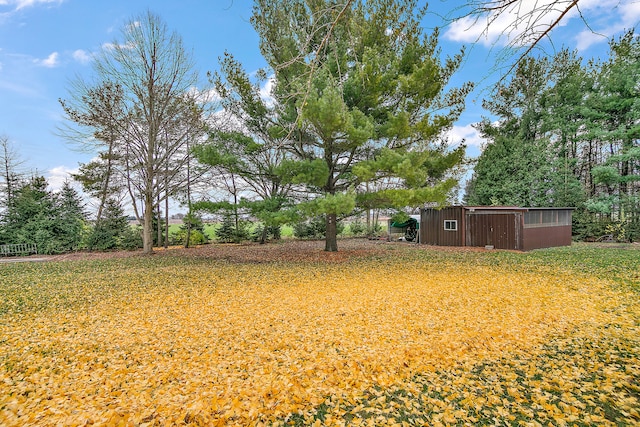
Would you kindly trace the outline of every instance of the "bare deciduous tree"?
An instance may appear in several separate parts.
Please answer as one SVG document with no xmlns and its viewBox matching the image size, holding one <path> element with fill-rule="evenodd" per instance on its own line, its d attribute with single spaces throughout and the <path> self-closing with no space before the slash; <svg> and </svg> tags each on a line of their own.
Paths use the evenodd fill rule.
<svg viewBox="0 0 640 427">
<path fill-rule="evenodd" d="M 0 161 L 2 170 L 1 175 L 2 180 L 1 189 L 5 196 L 2 205 L 9 206 L 16 190 L 16 186 L 18 185 L 21 178 L 20 168 L 24 163 L 13 146 L 11 141 L 7 135 L 0 135 Z"/>
<path fill-rule="evenodd" d="M 143 226 L 144 253 L 153 252 L 153 226 L 154 208 L 173 195 L 184 182 L 186 175 L 183 171 L 190 155 L 187 149 L 187 141 L 202 113 L 193 90 L 198 81 L 191 55 L 185 51 L 181 38 L 175 33 L 169 33 L 167 27 L 157 15 L 149 12 L 130 21 L 123 28 L 121 39 L 104 46 L 94 58 L 94 70 L 99 86 L 112 81 L 123 93 L 118 107 L 122 108 L 115 123 L 109 122 L 115 129 L 116 150 L 119 157 L 119 170 L 125 178 L 127 191 L 132 199 L 135 215 Z M 72 94 L 76 102 L 73 107 L 81 113 L 88 115 L 94 112 L 92 104 L 84 101 L 86 93 Z M 109 139 L 101 135 L 96 135 L 102 144 L 103 152 Z M 81 125 L 87 125 L 74 119 L 74 115 L 68 114 L 69 119 Z"/>
</svg>

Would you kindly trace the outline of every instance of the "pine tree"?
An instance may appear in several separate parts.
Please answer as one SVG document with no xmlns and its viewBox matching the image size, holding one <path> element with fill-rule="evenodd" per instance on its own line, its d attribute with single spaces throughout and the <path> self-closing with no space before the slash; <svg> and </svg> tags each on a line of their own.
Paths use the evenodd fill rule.
<svg viewBox="0 0 640 427">
<path fill-rule="evenodd" d="M 109 250 L 119 248 L 122 237 L 128 232 L 130 227 L 127 218 L 124 214 L 124 211 L 119 201 L 114 198 L 108 198 L 105 202 L 101 220 L 96 223 L 88 239 L 87 247 L 91 250 Z"/>
<path fill-rule="evenodd" d="M 83 233 L 86 222 L 86 213 L 84 209 L 84 204 L 81 197 L 68 181 L 65 181 L 59 193 L 55 199 L 56 223 L 56 232 L 59 243 L 58 251 L 73 251 L 79 248 L 83 238 Z"/>
<path fill-rule="evenodd" d="M 519 63 L 513 78 L 499 87 L 493 96 L 483 102 L 483 106 L 500 119 L 498 121 L 486 119 L 478 126 L 481 132 L 489 141 L 478 160 L 472 178 L 468 184 L 464 202 L 473 205 L 558 206 L 572 206 L 584 199 L 580 184 L 568 159 L 570 148 L 569 135 L 577 130 L 578 124 L 568 124 L 556 117 L 556 109 L 566 117 L 574 117 L 576 112 L 566 104 L 570 101 L 561 98 L 567 88 L 566 83 L 574 83 L 564 78 L 558 63 L 552 67 L 550 59 L 529 57 Z M 559 53 L 558 62 L 569 68 L 575 66 L 575 60 L 569 57 L 566 51 Z"/>
<path fill-rule="evenodd" d="M 43 177 L 33 177 L 28 183 L 16 190 L 15 195 L 2 218 L 2 233 L 3 243 L 36 243 L 39 253 L 54 253 L 60 251 L 57 228 L 57 216 L 54 196 L 47 189 L 47 180 Z"/>
<path fill-rule="evenodd" d="M 238 224 L 238 228 L 236 228 L 236 222 L 234 217 L 231 212 L 228 212 L 223 215 L 222 223 L 215 233 L 218 241 L 222 243 L 238 243 L 248 238 L 248 234 L 245 227 L 242 223 Z"/>
</svg>

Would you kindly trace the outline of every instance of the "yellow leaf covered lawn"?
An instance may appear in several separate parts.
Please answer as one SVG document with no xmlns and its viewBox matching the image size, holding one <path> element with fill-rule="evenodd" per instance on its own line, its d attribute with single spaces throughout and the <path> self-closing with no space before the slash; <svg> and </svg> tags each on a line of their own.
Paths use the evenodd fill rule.
<svg viewBox="0 0 640 427">
<path fill-rule="evenodd" d="M 431 425 L 632 425 L 640 423 L 640 326 L 638 290 L 581 268 L 544 262 L 530 254 L 461 253 L 385 245 L 342 259 L 299 260 L 295 243 L 289 243 L 293 261 L 240 261 L 181 254 L 160 256 L 0 266 L 0 426 L 97 425 Z"/>
</svg>

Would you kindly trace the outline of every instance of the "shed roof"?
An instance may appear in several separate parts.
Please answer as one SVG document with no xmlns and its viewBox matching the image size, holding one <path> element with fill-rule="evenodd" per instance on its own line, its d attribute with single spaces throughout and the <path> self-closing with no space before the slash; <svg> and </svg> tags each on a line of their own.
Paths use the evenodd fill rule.
<svg viewBox="0 0 640 427">
<path fill-rule="evenodd" d="M 489 210 L 496 211 L 494 210 L 507 211 L 526 211 L 530 208 L 526 208 L 515 206 L 459 206 L 462 208 L 466 210 L 472 211 L 479 210 Z"/>
<path fill-rule="evenodd" d="M 532 210 L 575 210 L 575 207 L 529 207 L 507 206 L 469 206 L 455 205 L 449 207 L 460 208 L 470 211 L 517 211 L 524 212 Z M 439 209 L 437 208 L 430 208 L 425 209 Z"/>
</svg>

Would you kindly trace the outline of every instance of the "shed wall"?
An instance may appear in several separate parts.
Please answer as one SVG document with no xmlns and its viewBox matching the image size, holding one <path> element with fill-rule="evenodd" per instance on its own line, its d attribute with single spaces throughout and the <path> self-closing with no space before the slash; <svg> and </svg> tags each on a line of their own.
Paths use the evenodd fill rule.
<svg viewBox="0 0 640 427">
<path fill-rule="evenodd" d="M 465 228 L 463 210 L 461 207 L 449 207 L 438 210 L 436 209 L 424 209 L 421 214 L 420 235 L 420 242 L 424 244 L 443 246 L 465 246 Z M 457 230 L 444 230 L 444 220 L 451 221 L 457 221 Z"/>
<path fill-rule="evenodd" d="M 571 225 L 566 226 L 552 226 L 548 227 L 526 228 L 524 230 L 524 245 L 523 250 L 527 251 L 535 249 L 562 246 L 570 246 L 572 242 L 571 236 L 572 232 L 572 228 Z"/>
</svg>

